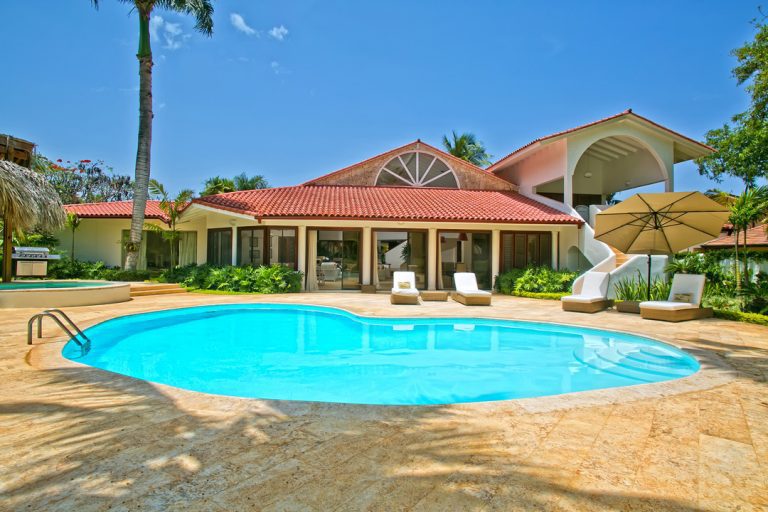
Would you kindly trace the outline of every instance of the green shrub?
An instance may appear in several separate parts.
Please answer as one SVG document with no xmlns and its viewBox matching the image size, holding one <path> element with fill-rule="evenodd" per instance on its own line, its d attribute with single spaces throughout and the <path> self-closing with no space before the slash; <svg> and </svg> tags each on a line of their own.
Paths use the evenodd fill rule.
<svg viewBox="0 0 768 512">
<path fill-rule="evenodd" d="M 741 301 L 735 297 L 719 295 L 713 295 L 707 296 L 706 293 L 701 304 L 705 307 L 710 307 L 717 310 L 732 311 L 740 311 L 741 307 Z"/>
<path fill-rule="evenodd" d="M 181 267 L 161 274 L 158 280 L 164 282 L 174 282 L 179 283 L 186 287 L 203 290 L 213 290 L 233 292 L 270 294 L 300 292 L 304 274 L 278 264 L 269 266 L 254 267 L 250 266 L 227 266 L 219 267 L 206 265 Z"/>
<path fill-rule="evenodd" d="M 125 271 L 118 267 L 114 268 L 107 267 L 103 262 L 85 262 L 64 258 L 57 261 L 53 261 L 49 263 L 48 272 L 48 277 L 52 279 L 97 279 L 113 281 L 144 281 L 150 278 L 150 272 L 145 270 L 141 270 L 133 272 Z"/>
<path fill-rule="evenodd" d="M 520 292 L 513 292 L 512 295 L 520 297 L 548 300 L 560 300 L 564 296 L 570 295 L 570 292 L 542 293 L 528 292 L 522 291 Z"/>
<path fill-rule="evenodd" d="M 522 293 L 547 294 L 553 294 L 569 292 L 574 281 L 579 274 L 575 272 L 554 270 L 547 267 L 531 267 L 524 269 L 516 269 L 500 274 L 496 279 L 496 290 L 503 294 L 514 295 Z"/>
<path fill-rule="evenodd" d="M 756 313 L 746 313 L 738 311 L 723 310 L 715 309 L 714 313 L 714 317 L 730 320 L 768 326 L 768 315 L 764 315 Z"/>
</svg>

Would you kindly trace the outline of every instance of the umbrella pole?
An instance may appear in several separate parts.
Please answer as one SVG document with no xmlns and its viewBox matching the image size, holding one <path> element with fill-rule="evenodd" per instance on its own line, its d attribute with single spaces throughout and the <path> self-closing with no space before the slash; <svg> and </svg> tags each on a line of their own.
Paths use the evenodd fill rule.
<svg viewBox="0 0 768 512">
<path fill-rule="evenodd" d="M 652 263 L 651 256 L 649 253 L 647 261 L 647 278 L 648 282 L 647 293 L 647 300 L 650 301 L 651 299 L 651 267 Z"/>
<path fill-rule="evenodd" d="M 12 229 L 8 216 L 3 216 L 3 251 L 2 274 L 2 282 L 10 282 L 12 279 Z"/>
</svg>

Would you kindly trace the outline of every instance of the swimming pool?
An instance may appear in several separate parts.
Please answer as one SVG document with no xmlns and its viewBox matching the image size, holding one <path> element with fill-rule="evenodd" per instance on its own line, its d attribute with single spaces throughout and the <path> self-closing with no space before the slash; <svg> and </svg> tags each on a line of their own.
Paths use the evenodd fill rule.
<svg viewBox="0 0 768 512">
<path fill-rule="evenodd" d="M 488 401 L 541 396 L 664 381 L 692 375 L 700 368 L 696 360 L 677 348 L 642 337 L 606 331 L 541 323 L 463 318 L 367 318 L 329 307 L 267 304 L 236 304 L 186 308 L 119 317 L 89 328 L 86 332 L 93 343 L 85 354 L 72 341 L 65 346 L 62 355 L 80 363 L 145 380 L 208 393 L 243 397 L 364 404 L 417 405 Z"/>
</svg>

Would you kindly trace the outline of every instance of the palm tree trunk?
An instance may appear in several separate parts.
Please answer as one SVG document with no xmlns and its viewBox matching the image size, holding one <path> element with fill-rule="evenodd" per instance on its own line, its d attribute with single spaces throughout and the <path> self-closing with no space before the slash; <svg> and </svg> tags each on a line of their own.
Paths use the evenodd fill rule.
<svg viewBox="0 0 768 512">
<path fill-rule="evenodd" d="M 3 216 L 3 251 L 2 274 L 2 282 L 10 282 L 12 279 L 12 228 L 10 220 L 7 216 Z"/>
<path fill-rule="evenodd" d="M 150 13 L 139 10 L 140 31 L 138 59 L 139 63 L 140 88 L 139 93 L 139 107 L 140 111 L 137 154 L 136 159 L 133 207 L 129 242 L 126 246 L 126 254 L 125 269 L 135 271 L 138 263 L 138 252 L 142 239 L 146 204 L 148 197 L 148 185 L 150 174 L 150 164 L 153 114 L 152 109 L 152 68 L 153 64 L 149 38 L 149 23 Z"/>
<path fill-rule="evenodd" d="M 740 292 L 741 286 L 741 282 L 739 268 L 740 263 L 739 260 L 739 255 L 738 251 L 739 243 L 739 237 L 740 231 L 737 227 L 734 231 L 735 237 L 735 256 L 734 269 L 736 284 L 736 290 Z"/>
</svg>

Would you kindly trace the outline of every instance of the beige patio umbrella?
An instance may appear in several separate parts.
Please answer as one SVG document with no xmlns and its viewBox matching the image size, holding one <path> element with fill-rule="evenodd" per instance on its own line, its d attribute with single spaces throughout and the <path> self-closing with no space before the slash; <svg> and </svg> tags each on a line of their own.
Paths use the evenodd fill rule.
<svg viewBox="0 0 768 512">
<path fill-rule="evenodd" d="M 702 244 L 719 236 L 723 225 L 727 220 L 730 213 L 728 208 L 717 203 L 699 192 L 671 192 L 659 193 L 637 194 L 597 214 L 595 228 L 595 238 L 627 254 L 648 254 L 648 294 L 650 300 L 651 255 L 672 254 L 696 245 Z"/>
<path fill-rule="evenodd" d="M 11 280 L 11 269 L 12 233 L 13 229 L 28 229 L 36 227 L 50 231 L 60 228 L 64 223 L 66 218 L 62 204 L 57 192 L 45 179 L 42 175 L 9 161 L 0 160 L 0 215 L 3 221 L 3 252 L 2 279 L 5 283 Z"/>
</svg>

